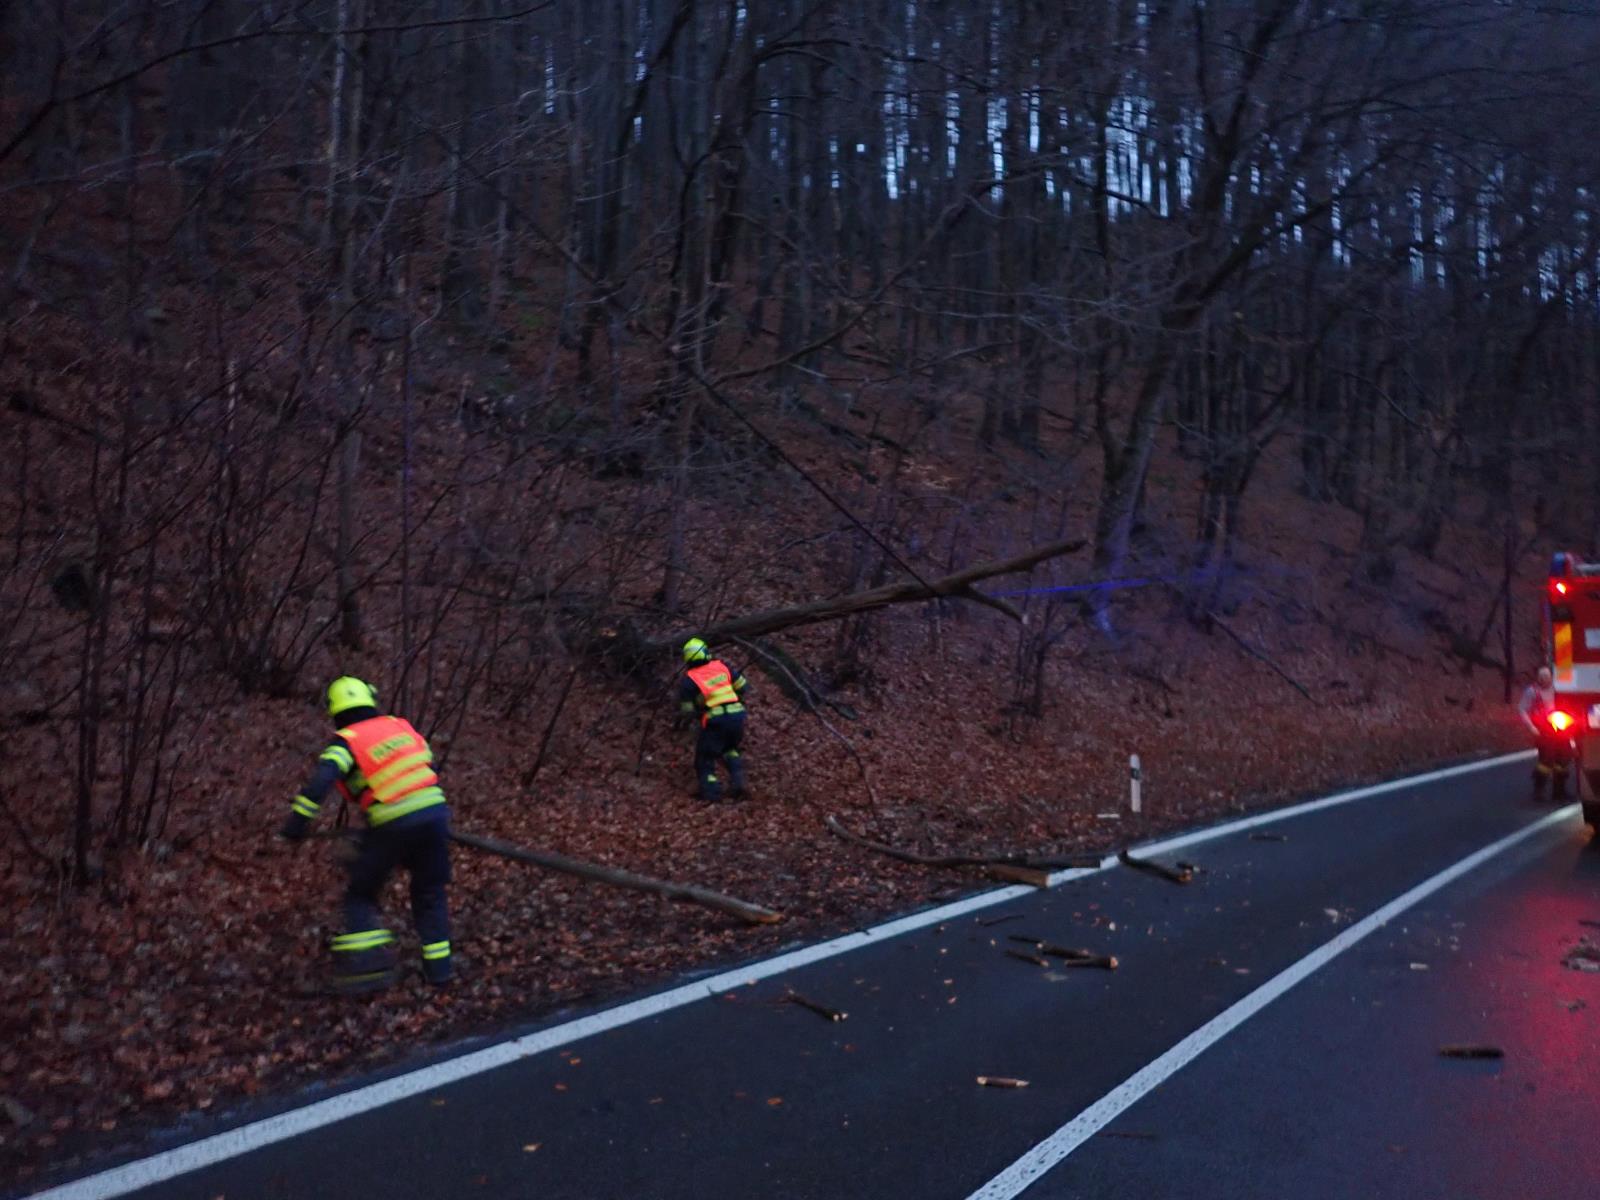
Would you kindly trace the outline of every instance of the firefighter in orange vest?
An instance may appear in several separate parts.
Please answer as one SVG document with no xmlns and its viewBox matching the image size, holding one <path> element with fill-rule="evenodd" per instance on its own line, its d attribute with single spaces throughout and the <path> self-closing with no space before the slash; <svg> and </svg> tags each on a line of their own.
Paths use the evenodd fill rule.
<svg viewBox="0 0 1600 1200">
<path fill-rule="evenodd" d="M 312 777 L 292 802 L 292 811 L 279 835 L 295 843 L 305 838 L 327 791 L 335 788 L 348 800 L 358 805 L 366 818 L 344 895 L 344 932 L 332 939 L 335 985 L 348 992 L 378 991 L 393 981 L 395 971 L 394 936 L 383 925 L 378 902 L 387 879 L 397 866 L 409 872 L 412 915 L 421 946 L 422 970 L 426 982 L 440 986 L 451 980 L 452 966 L 447 904 L 449 811 L 426 741 L 406 719 L 378 713 L 375 691 L 361 680 L 346 675 L 333 681 L 327 692 L 327 711 L 339 731 L 321 755 Z"/>
<path fill-rule="evenodd" d="M 712 657 L 705 641 L 691 637 L 682 648 L 686 670 L 679 687 L 680 710 L 688 719 L 699 713 L 701 725 L 695 748 L 695 764 L 699 798 L 713 802 L 721 798 L 723 788 L 715 769 L 720 758 L 728 770 L 730 798 L 739 799 L 745 794 L 744 768 L 740 747 L 744 732 L 746 714 L 741 695 L 747 683 L 744 676 L 720 660 Z"/>
</svg>

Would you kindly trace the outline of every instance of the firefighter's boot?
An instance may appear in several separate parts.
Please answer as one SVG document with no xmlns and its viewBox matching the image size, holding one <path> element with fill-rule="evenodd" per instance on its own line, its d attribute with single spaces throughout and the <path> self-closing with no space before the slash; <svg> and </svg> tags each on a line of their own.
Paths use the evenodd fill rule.
<svg viewBox="0 0 1600 1200">
<path fill-rule="evenodd" d="M 1567 798 L 1568 775 L 1566 769 L 1558 769 L 1552 773 L 1552 798 L 1556 801 L 1563 801 Z"/>
<path fill-rule="evenodd" d="M 449 941 L 422 945 L 422 971 L 424 979 L 428 984 L 437 987 L 447 985 L 453 977 L 453 963 Z"/>
<path fill-rule="evenodd" d="M 726 752 L 724 758 L 729 774 L 729 798 L 735 800 L 746 798 L 746 791 L 744 765 L 741 752 L 736 749 L 731 749 Z"/>
<path fill-rule="evenodd" d="M 335 937 L 331 945 L 334 961 L 333 985 L 338 992 L 350 995 L 368 994 L 384 990 L 395 981 L 394 935 L 383 928 L 344 933 Z"/>
</svg>

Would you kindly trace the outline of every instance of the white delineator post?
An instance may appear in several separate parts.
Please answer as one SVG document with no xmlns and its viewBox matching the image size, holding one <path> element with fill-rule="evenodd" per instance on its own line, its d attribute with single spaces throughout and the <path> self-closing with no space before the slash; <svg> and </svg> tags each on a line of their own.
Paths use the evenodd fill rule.
<svg viewBox="0 0 1600 1200">
<path fill-rule="evenodd" d="M 1141 801 L 1142 773 L 1140 759 L 1137 754 L 1131 754 L 1129 760 L 1130 796 L 1130 803 L 1131 811 L 1136 814 L 1141 813 Z"/>
</svg>

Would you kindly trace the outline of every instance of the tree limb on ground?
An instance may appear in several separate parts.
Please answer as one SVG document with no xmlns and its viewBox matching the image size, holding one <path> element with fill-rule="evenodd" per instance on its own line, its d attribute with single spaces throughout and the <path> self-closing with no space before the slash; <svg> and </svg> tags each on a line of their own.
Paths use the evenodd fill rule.
<svg viewBox="0 0 1600 1200">
<path fill-rule="evenodd" d="M 1027 870 L 1044 871 L 1099 866 L 1100 860 L 1097 855 L 1080 855 L 1052 858 L 1022 854 L 928 855 L 872 840 L 850 829 L 832 815 L 825 818 L 825 823 L 830 832 L 848 842 L 914 865 L 948 868 L 965 867 L 1019 867 Z"/>
<path fill-rule="evenodd" d="M 1206 620 L 1226 635 L 1249 655 L 1262 663 L 1297 690 L 1301 695 L 1314 704 L 1319 703 L 1310 691 L 1265 653 L 1254 646 L 1213 613 L 1206 613 Z"/>
<path fill-rule="evenodd" d="M 1213 610 L 1207 609 L 1200 613 L 1198 619 L 1207 627 L 1214 627 L 1222 632 L 1251 657 L 1262 663 L 1295 689 L 1312 704 L 1319 704 L 1314 695 L 1301 683 L 1269 656 L 1234 630 Z M 1165 590 L 1180 600 L 1185 599 L 1184 591 L 1171 584 L 1165 584 Z"/>
<path fill-rule="evenodd" d="M 782 920 L 781 913 L 697 886 L 662 881 L 623 870 L 586 862 L 551 852 L 534 851 L 480 835 L 452 830 L 450 836 L 452 840 L 477 849 L 521 862 L 621 887 L 648 892 L 676 900 L 685 900 L 726 913 L 755 924 L 773 924 Z"/>
<path fill-rule="evenodd" d="M 1314 606 L 1308 606 L 1308 610 L 1318 622 L 1338 636 L 1355 639 L 1385 654 L 1394 655 L 1421 667 L 1435 667 L 1437 662 L 1432 661 L 1329 617 Z"/>
<path fill-rule="evenodd" d="M 1484 652 L 1481 639 L 1477 642 L 1454 626 L 1446 615 L 1438 609 L 1427 609 L 1421 615 L 1422 622 L 1445 641 L 1447 652 L 1461 661 L 1466 669 L 1476 666 L 1502 673 L 1505 671 L 1505 664 Z M 1489 629 L 1485 625 L 1485 637 Z"/>
<path fill-rule="evenodd" d="M 819 706 L 811 697 L 811 690 L 778 658 L 758 644 L 744 638 L 735 638 L 738 644 L 759 655 L 782 672 L 807 700 L 803 705 L 812 713 L 827 732 L 842 743 L 855 760 L 865 787 L 874 807 L 878 807 L 878 798 L 865 761 L 852 742 L 823 717 Z"/>
<path fill-rule="evenodd" d="M 976 592 L 974 584 L 987 578 L 1029 570 L 1040 563 L 1077 551 L 1085 545 L 1084 539 L 1070 539 L 1039 546 L 1008 559 L 978 564 L 931 582 L 901 582 L 813 602 L 736 617 L 694 632 L 709 641 L 757 637 L 793 627 L 827 621 L 896 604 L 948 597 L 964 599 L 993 608 L 1021 622 L 1024 616 L 1007 601 Z M 646 642 L 643 649 L 655 653 L 673 647 L 683 639 L 676 638 Z"/>
</svg>

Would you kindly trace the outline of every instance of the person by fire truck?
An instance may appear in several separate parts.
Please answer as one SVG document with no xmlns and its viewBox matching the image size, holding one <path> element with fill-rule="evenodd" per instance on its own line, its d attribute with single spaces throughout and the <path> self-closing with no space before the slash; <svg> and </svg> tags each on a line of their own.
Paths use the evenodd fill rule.
<svg viewBox="0 0 1600 1200">
<path fill-rule="evenodd" d="M 1558 706 L 1551 668 L 1545 666 L 1538 669 L 1535 682 L 1526 688 L 1519 704 L 1519 715 L 1535 739 L 1537 755 L 1533 776 L 1535 798 L 1543 798 L 1548 784 L 1552 788 L 1554 799 L 1562 799 L 1566 796 L 1568 770 L 1572 759 L 1572 717 Z"/>
</svg>

